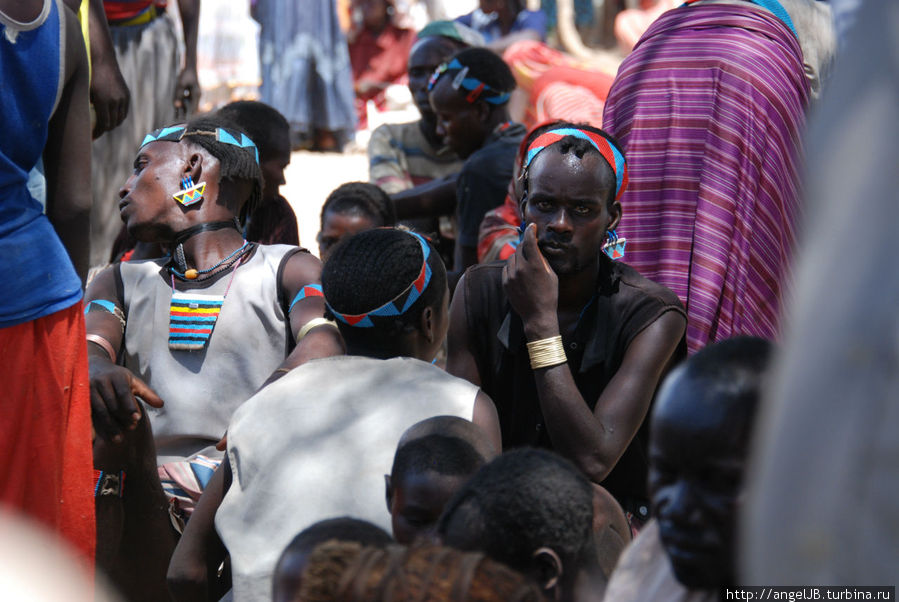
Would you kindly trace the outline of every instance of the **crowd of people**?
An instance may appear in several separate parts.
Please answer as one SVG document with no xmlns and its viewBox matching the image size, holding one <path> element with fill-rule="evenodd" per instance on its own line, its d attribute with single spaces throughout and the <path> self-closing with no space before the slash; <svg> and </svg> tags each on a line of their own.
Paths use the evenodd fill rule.
<svg viewBox="0 0 899 602">
<path fill-rule="evenodd" d="M 393 0 L 353 0 L 346 25 L 335 0 L 251 2 L 260 30 L 261 100 L 239 100 L 199 114 L 196 48 L 199 0 L 178 0 L 182 42 L 172 8 L 159 0 L 0 0 L 0 257 L 10 276 L 0 311 L 0 346 L 6 395 L 0 407 L 0 508 L 34 520 L 74 551 L 88 596 L 104 599 L 107 586 L 127 600 L 239 601 L 416 600 L 719 600 L 739 584 L 893 585 L 898 531 L 884 491 L 896 491 L 895 410 L 847 399 L 864 417 L 879 452 L 877 482 L 866 476 L 857 510 L 878 553 L 872 567 L 854 571 L 834 562 L 845 525 L 829 539 L 801 518 L 779 519 L 779 486 L 788 489 L 798 457 L 779 458 L 804 438 L 790 405 L 804 403 L 810 415 L 829 392 L 815 383 L 816 399 L 804 398 L 801 377 L 817 378 L 796 341 L 837 336 L 808 318 L 830 293 L 809 276 L 792 306 L 793 270 L 805 211 L 846 202 L 847 183 L 825 187 L 845 166 L 842 142 L 864 145 L 841 108 L 853 91 L 891 82 L 867 107 L 886 125 L 864 130 L 894 157 L 898 70 L 895 61 L 858 75 L 868 43 L 889 44 L 899 16 L 894 6 L 881 21 L 870 3 L 840 12 L 817 0 L 693 0 L 657 14 L 614 75 L 548 45 L 548 27 L 573 7 L 562 0 L 548 14 L 516 0 L 481 0 L 475 12 L 412 30 L 402 23 Z M 299 246 L 296 213 L 279 189 L 295 149 L 337 150 L 395 84 L 406 86 L 420 119 L 376 127 L 368 145 L 369 182 L 343 182 L 322 203 L 317 255 Z M 871 326 L 841 345 L 846 365 L 869 361 L 884 371 L 866 375 L 887 398 L 896 341 Z M 814 489 L 791 491 L 822 517 L 851 489 L 848 459 L 833 488 L 819 478 Z M 807 138 L 843 157 L 836 165 L 817 156 L 803 181 Z M 887 167 L 869 179 L 855 154 L 848 181 L 876 183 L 888 196 Z M 839 136 L 805 132 L 817 109 L 830 116 Z M 837 446 L 858 461 L 866 448 L 857 433 L 840 437 Z M 894 307 L 891 282 L 863 280 L 857 286 L 882 287 L 884 308 Z M 859 22 L 841 29 L 834 16 L 849 13 Z M 802 453 L 826 455 L 826 438 Z M 835 369 L 832 377 L 854 382 L 855 374 Z M 835 63 L 838 45 L 853 62 Z M 790 340 L 792 317 L 803 318 Z"/>
</svg>

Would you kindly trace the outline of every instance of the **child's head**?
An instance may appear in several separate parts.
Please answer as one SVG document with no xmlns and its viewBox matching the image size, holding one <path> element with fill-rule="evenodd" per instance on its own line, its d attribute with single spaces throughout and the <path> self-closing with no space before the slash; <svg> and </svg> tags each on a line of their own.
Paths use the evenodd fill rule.
<svg viewBox="0 0 899 602">
<path fill-rule="evenodd" d="M 393 227 L 396 222 L 395 210 L 392 200 L 383 190 L 372 184 L 360 182 L 350 182 L 340 186 L 329 194 L 322 208 L 320 230 L 317 238 L 320 258 L 324 261 L 329 256 L 335 245 L 343 239 L 359 232 L 379 227 Z"/>
<path fill-rule="evenodd" d="M 354 542 L 364 546 L 385 547 L 393 541 L 384 530 L 366 521 L 347 517 L 341 517 L 321 521 L 310 526 L 299 533 L 283 551 L 276 565 L 273 587 L 275 602 L 288 602 L 294 600 L 302 584 L 302 575 L 309 561 L 309 557 L 318 545 L 328 541 Z"/>
<path fill-rule="evenodd" d="M 446 503 L 471 475 L 496 454 L 479 427 L 458 417 L 440 416 L 423 421 L 409 428 L 399 442 L 390 476 L 386 476 L 386 495 L 388 509 L 391 513 L 394 538 L 400 543 L 408 544 L 434 527 Z"/>
</svg>

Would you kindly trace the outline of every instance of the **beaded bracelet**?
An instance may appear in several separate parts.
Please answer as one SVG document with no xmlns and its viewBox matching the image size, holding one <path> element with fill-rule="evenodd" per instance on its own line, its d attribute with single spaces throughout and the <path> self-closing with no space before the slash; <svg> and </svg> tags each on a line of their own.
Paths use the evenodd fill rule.
<svg viewBox="0 0 899 602">
<path fill-rule="evenodd" d="M 562 364 L 567 362 L 567 357 L 565 353 L 561 335 L 560 335 L 526 343 L 530 360 L 530 365 L 533 370 L 550 367 Z"/>
</svg>

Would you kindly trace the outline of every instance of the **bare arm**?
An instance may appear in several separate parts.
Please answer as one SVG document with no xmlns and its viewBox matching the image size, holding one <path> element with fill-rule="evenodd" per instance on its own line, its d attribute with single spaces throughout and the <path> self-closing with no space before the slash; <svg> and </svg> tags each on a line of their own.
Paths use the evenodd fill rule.
<svg viewBox="0 0 899 602">
<path fill-rule="evenodd" d="M 199 20 L 200 0 L 179 0 L 178 4 L 181 18 L 185 45 L 185 53 L 184 66 L 178 76 L 173 101 L 179 115 L 184 116 L 196 110 L 199 102 L 200 91 L 197 72 L 197 47 Z"/>
<path fill-rule="evenodd" d="M 686 327 L 684 318 L 676 312 L 666 312 L 633 339 L 627 349 L 621 366 L 602 393 L 592 412 L 580 393 L 567 363 L 534 370 L 538 397 L 548 434 L 555 450 L 576 463 L 595 484 L 606 478 L 622 455 L 644 420 L 654 392 L 677 347 Z M 530 342 L 560 335 L 557 311 L 557 278 L 537 247 L 534 226 L 527 228 L 522 244 L 504 268 L 503 285 L 513 308 L 523 320 L 525 338 Z M 533 295 L 534 290 L 542 291 L 542 295 Z"/>
<path fill-rule="evenodd" d="M 311 329 L 273 374 L 267 380 L 264 386 L 282 376 L 285 371 L 296 367 L 312 359 L 341 355 L 345 353 L 344 345 L 337 329 L 329 325 L 320 325 Z M 290 303 L 305 285 L 320 283 L 321 261 L 307 253 L 296 253 L 288 259 L 283 272 L 282 287 Z M 325 307 L 323 298 L 319 296 L 307 296 L 296 303 L 289 313 L 290 329 L 294 336 L 312 319 L 323 317 Z"/>
<path fill-rule="evenodd" d="M 96 114 L 96 122 L 92 135 L 96 138 L 121 124 L 127 116 L 130 102 L 130 93 L 119 68 L 103 6 L 102 0 L 89 0 L 89 23 L 91 67 L 90 98 Z"/>
<path fill-rule="evenodd" d="M 169 566 L 166 579 L 172 599 L 178 602 L 201 601 L 219 598 L 210 596 L 210 576 L 214 577 L 218 567 L 227 555 L 227 550 L 216 532 L 214 523 L 217 510 L 231 485 L 232 475 L 227 457 L 225 457 L 213 475 L 198 502 L 173 553 Z"/>
<path fill-rule="evenodd" d="M 502 445 L 501 430 L 497 411 L 494 404 L 488 395 L 482 391 L 478 391 L 475 402 L 473 413 L 472 422 L 480 428 L 498 453 L 502 451 Z"/>
<path fill-rule="evenodd" d="M 107 441 L 121 441 L 124 433 L 135 429 L 141 416 L 141 411 L 135 396 L 139 396 L 147 403 L 155 407 L 161 407 L 163 402 L 153 390 L 125 367 L 118 365 L 100 343 L 88 341 L 89 372 L 92 419 L 96 433 Z M 85 293 L 85 306 L 88 310 L 85 320 L 87 335 L 97 335 L 109 343 L 115 356 L 119 354 L 123 341 L 123 327 L 118 317 L 106 311 L 91 311 L 91 301 L 108 301 L 121 309 L 123 304 L 116 291 L 115 271 L 119 267 L 115 265 L 107 268 L 94 278 Z"/>
<path fill-rule="evenodd" d="M 90 156 L 91 146 L 88 95 L 88 65 L 81 31 L 76 17 L 70 10 L 64 9 L 66 37 L 64 85 L 58 105 L 49 123 L 47 141 L 43 157 L 47 187 L 47 215 L 68 252 L 76 270 L 84 283 L 89 269 L 89 244 L 91 197 Z"/>
<path fill-rule="evenodd" d="M 402 220 L 424 217 L 438 217 L 442 215 L 450 215 L 455 212 L 456 200 L 456 187 L 458 174 L 453 174 L 392 195 L 391 196 L 396 208 L 397 219 Z"/>
</svg>

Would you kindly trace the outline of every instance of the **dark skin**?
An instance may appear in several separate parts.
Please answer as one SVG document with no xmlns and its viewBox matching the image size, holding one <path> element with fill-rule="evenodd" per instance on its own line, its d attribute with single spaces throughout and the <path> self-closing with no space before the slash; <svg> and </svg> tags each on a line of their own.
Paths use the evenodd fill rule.
<svg viewBox="0 0 899 602">
<path fill-rule="evenodd" d="M 445 505 L 453 495 L 471 475 L 445 475 L 430 471 L 407 473 L 404 479 L 395 483 L 387 476 L 388 497 L 387 504 L 392 520 L 392 533 L 397 542 L 406 545 L 412 544 L 416 539 L 429 536 L 433 531 Z"/>
<path fill-rule="evenodd" d="M 48 136 L 43 156 L 47 190 L 47 216 L 69 254 L 75 268 L 84 283 L 89 269 L 89 219 L 91 203 L 90 184 L 90 143 L 89 110 L 87 99 L 88 77 L 88 64 L 80 29 L 76 16 L 66 9 L 65 20 L 66 36 L 64 85 L 59 103 L 48 125 Z M 0 4 L 0 9 L 20 22 L 30 22 L 40 14 L 42 2 L 11 2 L 7 0 Z"/>
<path fill-rule="evenodd" d="M 172 599 L 180 601 L 204 600 L 203 592 L 207 592 L 210 586 L 210 567 L 217 567 L 224 558 L 224 548 L 215 530 L 215 514 L 228 491 L 233 475 L 229 461 L 223 461 L 212 478 L 216 485 L 211 482 L 200 499 L 176 549 L 169 566 L 168 581 Z M 446 335 L 448 324 L 448 291 L 441 302 L 423 310 L 417 328 L 411 329 L 391 344 L 401 352 L 395 353 L 390 357 L 399 355 L 430 361 L 438 351 Z M 472 422 L 483 430 L 490 442 L 500 448 L 501 438 L 498 418 L 492 400 L 480 390 L 475 401 Z M 347 342 L 347 354 L 385 359 L 386 355 L 377 353 L 384 348 L 376 350 L 354 346 L 351 339 Z"/>
<path fill-rule="evenodd" d="M 503 270 L 503 288 L 514 312 L 521 317 L 527 342 L 562 335 L 565 344 L 573 337 L 579 314 L 596 292 L 601 246 L 607 230 L 617 227 L 621 213 L 620 203 L 607 203 L 612 180 L 611 169 L 597 153 L 585 153 L 581 160 L 572 153 L 562 155 L 551 147 L 535 157 L 529 172 L 528 195 L 521 206 L 527 228 L 522 242 Z M 636 336 L 627 349 L 621 366 L 600 396 L 592 412 L 578 390 L 568 363 L 534 370 L 540 406 L 554 450 L 575 463 L 594 483 L 601 483 L 616 464 L 643 421 L 657 385 L 685 331 L 685 319 L 677 313 L 667 312 Z M 466 324 L 466 297 L 463 286 L 452 301 L 447 371 L 478 385 L 481 381 Z"/>
<path fill-rule="evenodd" d="M 510 31 L 516 20 L 518 14 L 523 8 L 516 0 L 480 0 L 479 7 L 485 13 L 497 13 L 500 29 L 503 35 L 490 43 L 486 47 L 500 55 L 511 45 L 521 40 L 540 40 L 540 33 L 530 29 L 512 33 Z"/>
<path fill-rule="evenodd" d="M 680 368 L 668 378 L 660 392 L 652 423 L 649 482 L 651 498 L 658 521 L 661 539 L 677 579 L 687 587 L 706 589 L 733 586 L 736 582 L 736 522 L 741 504 L 743 475 L 749 446 L 752 404 L 741 404 L 729 399 L 717 399 L 711 404 L 702 389 L 705 383 L 692 379 L 688 370 Z"/>
<path fill-rule="evenodd" d="M 166 501 L 156 471 L 156 456 L 150 425 L 137 398 L 154 407 L 162 407 L 164 402 L 146 383 L 128 369 L 113 361 L 99 344 L 88 343 L 92 414 L 96 436 L 94 448 L 95 467 L 105 471 L 125 471 L 130 483 L 125 498 L 98 497 L 98 565 L 114 576 L 118 587 L 132 599 L 160 600 L 166 598 L 165 571 L 177 538 L 169 523 Z M 135 170 L 120 192 L 120 211 L 129 231 L 139 242 L 160 241 L 172 245 L 176 233 L 199 223 L 231 220 L 251 191 L 252 184 L 241 181 L 221 183 L 219 161 L 199 146 L 186 142 L 154 142 L 141 149 L 135 162 Z M 200 233 L 183 243 L 187 264 L 200 269 L 211 267 L 243 244 L 242 236 L 233 228 Z M 334 328 L 317 327 L 287 356 L 279 368 L 289 369 L 313 357 L 342 353 L 342 343 Z M 320 262 L 307 254 L 295 254 L 285 265 L 281 285 L 291 299 L 302 286 L 318 282 Z M 123 343 L 123 331 L 117 318 L 105 312 L 90 312 L 86 317 L 87 332 L 107 338 L 118 356 Z M 86 291 L 85 302 L 97 299 L 114 301 L 119 307 L 125 306 L 116 289 L 115 265 L 98 274 Z M 171 200 L 171 194 L 179 189 L 182 176 L 207 183 L 204 201 L 188 208 Z M 292 332 L 296 332 L 306 321 L 323 315 L 323 299 L 312 297 L 299 301 L 290 315 Z M 284 374 L 274 371 L 269 381 Z"/>
</svg>

